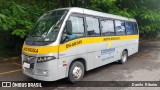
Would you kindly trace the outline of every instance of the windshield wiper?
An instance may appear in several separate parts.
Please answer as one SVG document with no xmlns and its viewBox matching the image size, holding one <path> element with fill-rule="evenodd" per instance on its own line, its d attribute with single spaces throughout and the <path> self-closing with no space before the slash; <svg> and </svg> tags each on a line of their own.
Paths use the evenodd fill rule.
<svg viewBox="0 0 160 90">
<path fill-rule="evenodd" d="M 30 39 L 32 43 L 33 40 L 33 37 L 31 35 L 27 35 L 27 40 L 29 36 Z M 29 41 L 29 40 L 28 39 L 28 41 Z"/>
<path fill-rule="evenodd" d="M 32 42 L 33 46 L 34 44 L 33 37 L 31 35 L 27 35 L 27 37 L 26 41 L 28 42 Z M 28 40 L 28 38 L 29 38 L 29 39 Z"/>
<path fill-rule="evenodd" d="M 45 42 L 45 38 L 41 36 L 36 36 L 37 35 L 29 36 L 32 37 L 32 40 L 33 40 L 33 37 L 38 37 L 41 38 L 43 43 L 46 45 L 47 43 Z M 32 42 L 33 42 L 33 41 Z"/>
</svg>

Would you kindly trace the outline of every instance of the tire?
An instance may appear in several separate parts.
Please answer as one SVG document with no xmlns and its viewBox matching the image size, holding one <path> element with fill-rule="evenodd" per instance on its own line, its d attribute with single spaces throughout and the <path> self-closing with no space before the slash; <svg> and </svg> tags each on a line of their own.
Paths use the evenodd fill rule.
<svg viewBox="0 0 160 90">
<path fill-rule="evenodd" d="M 123 50 L 121 57 L 120 61 L 119 59 L 118 62 L 119 64 L 123 64 L 127 62 L 128 56 L 128 54 L 126 50 Z"/>
<path fill-rule="evenodd" d="M 72 63 L 69 70 L 68 80 L 72 83 L 74 83 L 81 80 L 82 78 L 83 80 L 84 72 L 84 67 L 83 63 L 79 61 L 76 61 Z"/>
</svg>

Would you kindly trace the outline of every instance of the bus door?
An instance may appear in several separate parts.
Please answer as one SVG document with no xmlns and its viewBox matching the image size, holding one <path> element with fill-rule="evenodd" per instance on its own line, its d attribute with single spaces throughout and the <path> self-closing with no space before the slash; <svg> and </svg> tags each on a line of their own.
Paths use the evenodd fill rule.
<svg viewBox="0 0 160 90">
<path fill-rule="evenodd" d="M 88 45 L 86 49 L 87 49 L 88 55 L 88 60 L 90 60 L 90 62 L 94 63 L 94 67 L 97 67 L 101 65 L 102 64 L 100 60 L 100 52 L 99 52 L 101 48 L 103 47 L 99 46 L 99 41 L 98 43 L 100 36 L 100 28 L 99 19 L 94 17 L 88 16 L 86 18 L 87 29 L 86 27 L 87 31 L 86 29 L 87 33 Z"/>
</svg>

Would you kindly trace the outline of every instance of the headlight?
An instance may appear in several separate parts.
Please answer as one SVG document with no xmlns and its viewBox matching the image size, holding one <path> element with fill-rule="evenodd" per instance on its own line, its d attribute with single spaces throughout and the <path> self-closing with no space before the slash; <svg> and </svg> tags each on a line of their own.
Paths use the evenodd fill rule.
<svg viewBox="0 0 160 90">
<path fill-rule="evenodd" d="M 56 59 L 54 56 L 47 56 L 45 57 L 38 57 L 37 62 L 38 63 L 44 62 Z"/>
</svg>

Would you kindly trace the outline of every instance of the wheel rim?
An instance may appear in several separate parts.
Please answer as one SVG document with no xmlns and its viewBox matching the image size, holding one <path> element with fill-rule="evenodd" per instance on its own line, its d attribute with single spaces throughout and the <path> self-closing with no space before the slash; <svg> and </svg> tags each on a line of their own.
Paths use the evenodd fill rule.
<svg viewBox="0 0 160 90">
<path fill-rule="evenodd" d="M 81 77 L 82 73 L 82 68 L 78 66 L 75 66 L 73 70 L 72 74 L 75 79 L 79 79 Z"/>
<path fill-rule="evenodd" d="M 127 53 L 125 51 L 122 56 L 122 61 L 125 62 L 126 62 L 127 58 Z"/>
</svg>

